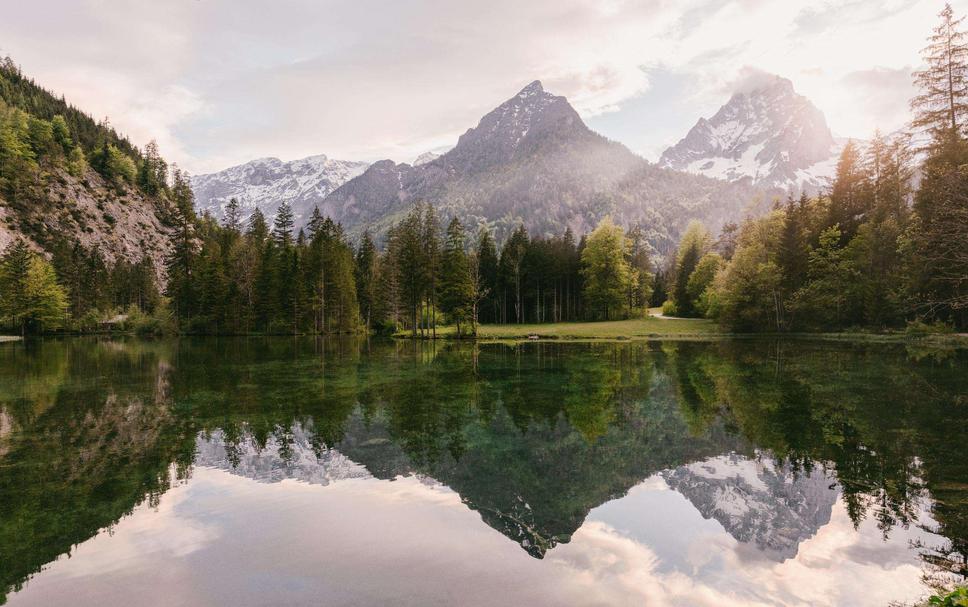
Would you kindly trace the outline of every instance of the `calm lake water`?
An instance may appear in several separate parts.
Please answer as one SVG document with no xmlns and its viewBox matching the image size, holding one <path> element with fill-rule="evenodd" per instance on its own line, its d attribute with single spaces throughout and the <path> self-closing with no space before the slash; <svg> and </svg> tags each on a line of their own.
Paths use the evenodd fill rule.
<svg viewBox="0 0 968 607">
<path fill-rule="evenodd" d="M 158 341 L 77 339 L 0 345 L 0 603 L 19 605 L 884 605 L 921 598 L 933 582 L 963 578 L 968 540 L 968 351 L 887 346 L 762 341 L 486 344 L 362 343 L 280 338 Z"/>
</svg>

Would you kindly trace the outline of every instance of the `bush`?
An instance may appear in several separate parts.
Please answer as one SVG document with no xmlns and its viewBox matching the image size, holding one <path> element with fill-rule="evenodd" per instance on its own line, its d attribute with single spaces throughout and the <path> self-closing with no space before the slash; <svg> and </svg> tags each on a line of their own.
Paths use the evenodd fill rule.
<svg viewBox="0 0 968 607">
<path fill-rule="evenodd" d="M 908 323 L 905 332 L 906 336 L 914 338 L 923 338 L 931 335 L 946 334 L 950 334 L 954 331 L 951 326 L 941 322 L 927 323 L 920 320 L 916 320 Z"/>
<path fill-rule="evenodd" d="M 677 308 L 675 302 L 671 300 L 666 300 L 662 305 L 661 309 L 662 315 L 667 316 L 677 316 Z"/>
<path fill-rule="evenodd" d="M 927 604 L 931 606 L 946 607 L 968 607 L 968 587 L 962 587 L 946 594 L 940 594 L 930 597 Z"/>
</svg>

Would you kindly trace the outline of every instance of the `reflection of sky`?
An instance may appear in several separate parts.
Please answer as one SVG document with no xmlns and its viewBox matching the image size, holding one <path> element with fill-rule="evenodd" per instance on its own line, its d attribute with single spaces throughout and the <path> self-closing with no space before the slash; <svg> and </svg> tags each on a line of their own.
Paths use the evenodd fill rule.
<svg viewBox="0 0 968 607">
<path fill-rule="evenodd" d="M 71 557 L 53 562 L 10 599 L 10 605 L 205 605 L 224 604 L 247 605 L 493 605 L 768 605 L 886 605 L 892 600 L 914 599 L 922 594 L 916 557 L 906 546 L 921 531 L 897 529 L 885 542 L 873 522 L 864 522 L 856 532 L 840 500 L 834 506 L 830 521 L 813 536 L 801 542 L 796 557 L 780 562 L 750 556 L 755 549 L 737 542 L 714 520 L 704 519 L 692 505 L 655 475 L 622 497 L 593 510 L 569 543 L 553 548 L 543 561 L 529 557 L 520 547 L 483 523 L 450 489 L 409 477 L 390 482 L 371 479 L 349 479 L 322 486 L 287 480 L 272 484 L 260 483 L 216 469 L 197 467 L 192 480 L 165 493 L 157 509 L 141 506 L 111 529 L 76 547 Z"/>
</svg>

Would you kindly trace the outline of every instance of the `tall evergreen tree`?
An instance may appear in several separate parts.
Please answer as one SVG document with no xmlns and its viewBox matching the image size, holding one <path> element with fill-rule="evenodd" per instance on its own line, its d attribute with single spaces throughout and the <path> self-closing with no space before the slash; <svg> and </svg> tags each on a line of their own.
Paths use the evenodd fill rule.
<svg viewBox="0 0 968 607">
<path fill-rule="evenodd" d="M 939 16 L 941 21 L 929 38 L 929 45 L 921 52 L 927 66 L 913 74 L 920 93 L 912 99 L 911 105 L 916 114 L 912 126 L 931 132 L 935 147 L 951 139 L 963 136 L 968 108 L 968 39 L 960 27 L 964 17 L 956 18 L 950 4 L 946 4 Z"/>
<path fill-rule="evenodd" d="M 498 258 L 495 244 L 489 230 L 485 227 L 481 227 L 478 236 L 476 255 L 477 259 L 477 271 L 478 279 L 477 292 L 482 295 L 481 310 L 481 321 L 486 322 L 495 322 L 499 321 L 498 312 Z"/>
<path fill-rule="evenodd" d="M 469 261 L 465 248 L 466 235 L 462 224 L 455 216 L 448 225 L 441 259 L 440 276 L 440 305 L 442 310 L 456 325 L 458 339 L 462 334 L 462 324 L 472 320 L 474 288 L 471 278 Z"/>
<path fill-rule="evenodd" d="M 241 233 L 242 227 L 242 223 L 240 203 L 236 197 L 231 197 L 225 208 L 225 219 L 224 224 L 227 230 L 237 233 Z"/>
<path fill-rule="evenodd" d="M 374 302 L 376 298 L 376 248 L 368 230 L 364 230 L 356 253 L 355 266 L 355 274 L 357 297 L 359 303 L 361 318 L 367 330 L 371 329 Z"/>
<path fill-rule="evenodd" d="M 288 246 L 292 243 L 294 223 L 294 216 L 290 204 L 284 201 L 280 206 L 273 222 L 272 236 L 276 243 L 282 246 Z"/>
</svg>

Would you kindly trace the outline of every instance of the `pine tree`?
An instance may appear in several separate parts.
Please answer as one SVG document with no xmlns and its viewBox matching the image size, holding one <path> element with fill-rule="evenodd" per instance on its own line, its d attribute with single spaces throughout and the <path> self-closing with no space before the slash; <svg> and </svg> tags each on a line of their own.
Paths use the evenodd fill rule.
<svg viewBox="0 0 968 607">
<path fill-rule="evenodd" d="M 356 253 L 355 264 L 355 275 L 357 298 L 359 303 L 361 318 L 368 332 L 371 327 L 374 300 L 376 296 L 375 270 L 376 258 L 376 249 L 368 230 L 364 230 Z"/>
<path fill-rule="evenodd" d="M 294 223 L 294 216 L 289 202 L 283 202 L 280 206 L 275 217 L 273 224 L 272 236 L 276 243 L 282 246 L 288 246 L 292 243 Z"/>
<path fill-rule="evenodd" d="M 318 206 L 314 206 L 314 208 L 307 226 L 309 230 L 310 238 L 314 238 L 319 234 L 323 227 L 324 219 L 319 210 Z"/>
<path fill-rule="evenodd" d="M 482 300 L 481 307 L 484 312 L 482 316 L 482 321 L 495 322 L 499 320 L 497 311 L 498 299 L 497 295 L 498 289 L 498 258 L 495 244 L 487 227 L 482 227 L 478 235 L 477 252 L 477 264 L 478 282 L 477 291 L 481 294 Z"/>
<path fill-rule="evenodd" d="M 783 217 L 783 227 L 781 232 L 777 259 L 782 275 L 782 283 L 786 294 L 791 295 L 802 286 L 806 279 L 807 267 L 807 249 L 805 225 L 805 217 L 808 201 L 806 193 L 802 193 L 799 201 L 795 201 L 791 198 L 787 202 Z"/>
<path fill-rule="evenodd" d="M 247 233 L 249 237 L 256 245 L 261 246 L 264 241 L 268 238 L 269 232 L 268 226 L 264 215 L 260 209 L 256 208 L 250 217 Z"/>
<path fill-rule="evenodd" d="M 172 171 L 172 178 L 171 195 L 177 209 L 185 221 L 192 222 L 195 220 L 194 200 L 194 195 L 191 188 L 189 176 L 177 166 L 173 166 Z"/>
<path fill-rule="evenodd" d="M 423 239 L 423 224 L 420 206 L 415 206 L 398 226 L 394 234 L 395 268 L 397 277 L 396 281 L 402 303 L 410 314 L 411 334 L 415 338 L 418 330 L 418 312 L 426 292 L 427 274 L 426 249 Z"/>
<path fill-rule="evenodd" d="M 16 327 L 22 334 L 26 333 L 27 326 L 29 319 L 29 303 L 27 291 L 27 283 L 33 254 L 24 241 L 18 240 L 5 251 L 0 261 L 0 318 Z"/>
<path fill-rule="evenodd" d="M 424 208 L 424 214 L 422 235 L 427 275 L 426 294 L 430 308 L 432 328 L 432 337 L 436 340 L 436 319 L 439 275 L 440 269 L 440 243 L 439 224 L 435 209 L 430 203 L 425 203 Z"/>
<path fill-rule="evenodd" d="M 458 339 L 462 335 L 461 324 L 472 319 L 474 287 L 471 281 L 469 262 L 465 248 L 466 237 L 463 226 L 455 216 L 447 226 L 445 243 L 441 259 L 440 276 L 440 305 L 442 310 L 456 325 Z"/>
<path fill-rule="evenodd" d="M 628 233 L 627 238 L 629 245 L 628 261 L 632 273 L 627 292 L 627 305 L 629 310 L 646 307 L 651 296 L 653 277 L 651 272 L 646 240 L 641 225 L 636 224 Z"/>
<path fill-rule="evenodd" d="M 866 176 L 863 168 L 860 151 L 854 141 L 849 141 L 842 151 L 837 164 L 836 173 L 830 196 L 830 211 L 827 226 L 839 225 L 843 245 L 856 233 L 857 227 L 869 209 L 868 202 Z"/>
<path fill-rule="evenodd" d="M 519 225 L 512 233 L 502 248 L 499 264 L 499 274 L 502 287 L 503 302 L 502 307 L 505 311 L 505 316 L 501 322 L 506 322 L 507 299 L 509 290 L 513 297 L 514 323 L 524 323 L 524 309 L 522 296 L 523 264 L 530 241 L 526 230 L 523 225 Z"/>
<path fill-rule="evenodd" d="M 929 317 L 953 322 L 960 327 L 968 326 L 968 177 L 964 168 L 968 163 L 968 146 L 964 134 L 966 115 L 968 111 L 968 46 L 965 33 L 959 30 L 962 18 L 956 19 L 949 4 L 940 15 L 942 22 L 935 30 L 924 53 L 928 67 L 915 75 L 921 92 L 911 103 L 917 114 L 913 125 L 929 130 L 933 139 L 929 154 L 923 165 L 921 186 L 915 198 L 915 226 L 913 242 L 916 291 L 919 299 L 918 312 Z"/>
<path fill-rule="evenodd" d="M 931 132 L 935 147 L 955 138 L 962 138 L 968 107 L 968 41 L 964 32 L 959 29 L 964 18 L 956 18 L 950 3 L 939 14 L 941 21 L 929 38 L 929 44 L 922 52 L 927 68 L 914 73 L 916 83 L 921 92 L 912 100 L 911 105 L 916 115 L 912 126 Z"/>
<path fill-rule="evenodd" d="M 236 233 L 241 233 L 242 223 L 240 204 L 236 197 L 231 197 L 225 208 L 225 212 L 224 225 L 226 229 Z"/>
<path fill-rule="evenodd" d="M 165 265 L 168 281 L 166 294 L 171 298 L 173 311 L 178 318 L 189 323 L 197 310 L 197 290 L 193 273 L 196 257 L 193 220 L 181 212 L 181 205 L 176 209 L 177 233 L 173 239 L 171 254 L 167 257 Z"/>
</svg>

